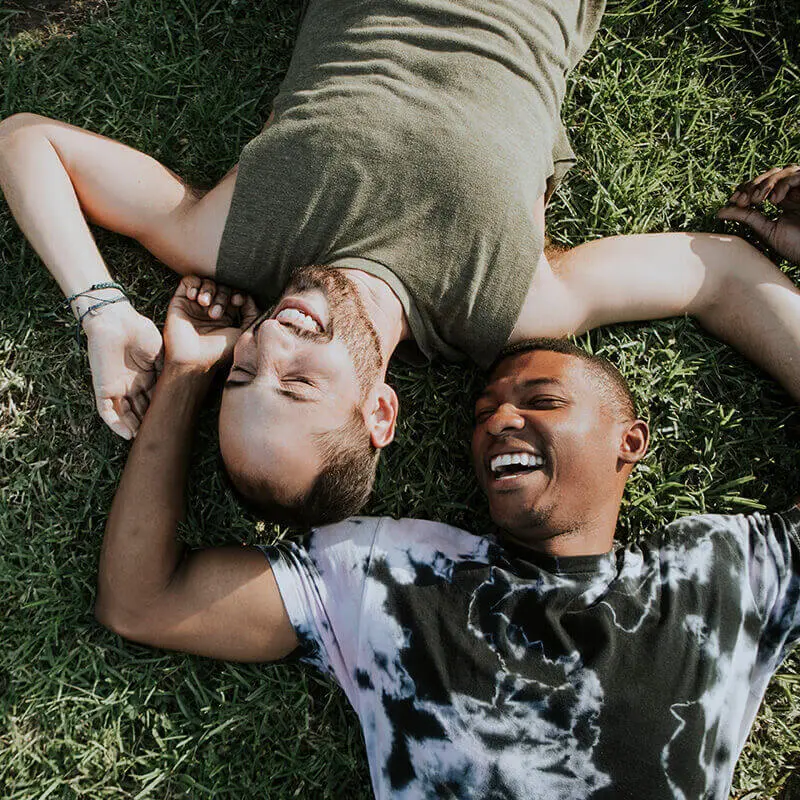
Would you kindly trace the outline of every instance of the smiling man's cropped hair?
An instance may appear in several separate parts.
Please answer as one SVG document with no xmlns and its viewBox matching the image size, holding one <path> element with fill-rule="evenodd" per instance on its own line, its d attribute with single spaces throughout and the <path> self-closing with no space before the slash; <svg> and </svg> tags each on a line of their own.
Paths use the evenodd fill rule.
<svg viewBox="0 0 800 800">
<path fill-rule="evenodd" d="M 278 498 L 269 481 L 248 480 L 242 475 L 232 475 L 221 457 L 220 461 L 227 484 L 243 507 L 259 519 L 306 530 L 339 521 L 357 514 L 367 502 L 374 483 L 380 452 L 372 443 L 365 429 L 363 418 L 356 408 L 353 415 L 342 427 L 318 436 L 323 456 L 323 467 L 305 494 L 289 499 Z"/>
<path fill-rule="evenodd" d="M 543 338 L 530 339 L 518 342 L 503 349 L 487 371 L 487 382 L 491 382 L 491 378 L 500 364 L 509 358 L 525 353 L 539 351 L 554 352 L 578 358 L 586 365 L 597 390 L 604 396 L 610 407 L 614 408 L 620 419 L 633 420 L 639 417 L 637 406 L 628 384 L 621 372 L 607 359 L 587 352 L 565 338 Z"/>
</svg>

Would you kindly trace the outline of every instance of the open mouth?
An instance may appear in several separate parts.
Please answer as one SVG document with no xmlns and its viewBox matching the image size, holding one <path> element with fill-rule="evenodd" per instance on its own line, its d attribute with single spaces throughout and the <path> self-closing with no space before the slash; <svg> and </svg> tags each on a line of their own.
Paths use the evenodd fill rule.
<svg viewBox="0 0 800 800">
<path fill-rule="evenodd" d="M 273 318 L 282 324 L 304 331 L 315 333 L 325 333 L 325 328 L 318 314 L 309 304 L 298 298 L 285 298 L 273 314 Z"/>
<path fill-rule="evenodd" d="M 545 463 L 544 457 L 535 453 L 515 452 L 496 456 L 492 458 L 489 465 L 492 477 L 496 480 L 508 479 L 531 473 L 541 469 Z"/>
<path fill-rule="evenodd" d="M 311 316 L 293 307 L 289 307 L 281 310 L 275 317 L 276 320 L 282 323 L 296 328 L 300 330 L 310 331 L 316 333 L 322 333 L 322 326 Z"/>
</svg>

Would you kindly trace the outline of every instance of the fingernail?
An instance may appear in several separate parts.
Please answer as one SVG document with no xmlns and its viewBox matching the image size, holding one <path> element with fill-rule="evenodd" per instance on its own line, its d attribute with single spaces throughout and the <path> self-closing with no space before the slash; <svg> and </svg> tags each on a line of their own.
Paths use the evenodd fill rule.
<svg viewBox="0 0 800 800">
<path fill-rule="evenodd" d="M 211 297 L 209 293 L 205 292 L 200 294 L 198 298 L 198 303 L 205 304 L 210 303 Z"/>
<path fill-rule="evenodd" d="M 221 305 L 217 304 L 211 308 L 210 316 L 215 317 L 221 316 L 223 309 Z"/>
<path fill-rule="evenodd" d="M 197 295 L 197 289 L 195 288 L 189 288 L 187 291 L 187 297 L 189 297 L 189 299 L 195 299 Z"/>
</svg>

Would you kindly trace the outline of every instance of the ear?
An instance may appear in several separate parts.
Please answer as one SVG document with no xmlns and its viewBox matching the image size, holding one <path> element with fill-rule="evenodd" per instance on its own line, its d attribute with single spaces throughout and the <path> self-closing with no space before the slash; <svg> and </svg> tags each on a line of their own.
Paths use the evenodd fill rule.
<svg viewBox="0 0 800 800">
<path fill-rule="evenodd" d="M 626 423 L 625 429 L 623 429 L 618 456 L 621 461 L 626 464 L 634 465 L 643 458 L 647 451 L 649 440 L 649 427 L 645 421 L 637 419 L 632 422 Z"/>
<path fill-rule="evenodd" d="M 365 412 L 365 420 L 373 446 L 381 450 L 393 441 L 399 406 L 397 395 L 388 384 L 383 383 L 378 385 L 370 397 L 369 403 Z"/>
</svg>

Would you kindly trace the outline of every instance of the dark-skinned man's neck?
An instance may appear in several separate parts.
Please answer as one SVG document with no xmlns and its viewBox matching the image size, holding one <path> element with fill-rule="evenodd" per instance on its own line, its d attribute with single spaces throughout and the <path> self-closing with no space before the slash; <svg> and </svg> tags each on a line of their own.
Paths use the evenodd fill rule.
<svg viewBox="0 0 800 800">
<path fill-rule="evenodd" d="M 561 558 L 580 556 L 604 555 L 612 550 L 618 514 L 618 510 L 611 520 L 608 515 L 601 514 L 594 518 L 583 521 L 572 527 L 554 529 L 546 525 L 541 525 L 514 531 L 501 530 L 502 541 L 512 543 L 518 548 L 542 555 Z"/>
</svg>

